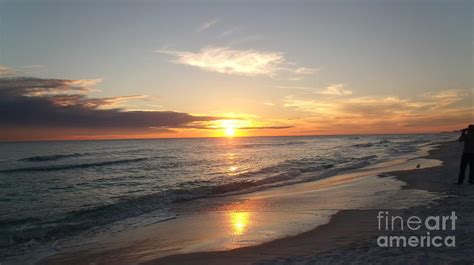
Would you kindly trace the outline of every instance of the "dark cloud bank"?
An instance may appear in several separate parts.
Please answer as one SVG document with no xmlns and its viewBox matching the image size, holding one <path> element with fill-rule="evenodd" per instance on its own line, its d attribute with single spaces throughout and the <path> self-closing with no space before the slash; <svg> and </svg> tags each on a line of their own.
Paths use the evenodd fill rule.
<svg viewBox="0 0 474 265">
<path fill-rule="evenodd" d="M 90 89 L 86 86 L 92 82 L 86 80 L 84 81 L 53 79 L 46 79 L 23 77 L 15 77 L 13 78 L 0 78 L 0 127 L 5 128 L 78 128 L 101 129 L 150 129 L 186 127 L 195 122 L 211 121 L 219 118 L 208 116 L 196 116 L 184 113 L 169 111 L 125 111 L 121 109 L 101 109 L 109 106 L 125 97 L 109 98 L 89 98 L 82 93 Z"/>
</svg>

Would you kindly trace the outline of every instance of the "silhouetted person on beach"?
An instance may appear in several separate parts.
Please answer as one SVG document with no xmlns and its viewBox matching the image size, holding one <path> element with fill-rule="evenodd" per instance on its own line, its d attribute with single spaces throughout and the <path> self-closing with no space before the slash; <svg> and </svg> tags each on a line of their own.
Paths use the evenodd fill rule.
<svg viewBox="0 0 474 265">
<path fill-rule="evenodd" d="M 469 163 L 469 177 L 468 184 L 474 184 L 474 125 L 472 124 L 467 128 L 462 130 L 462 133 L 458 140 L 460 142 L 464 142 L 464 148 L 461 160 L 459 176 L 458 180 L 458 184 L 462 184 L 464 180 L 465 174 L 466 169 Z"/>
</svg>

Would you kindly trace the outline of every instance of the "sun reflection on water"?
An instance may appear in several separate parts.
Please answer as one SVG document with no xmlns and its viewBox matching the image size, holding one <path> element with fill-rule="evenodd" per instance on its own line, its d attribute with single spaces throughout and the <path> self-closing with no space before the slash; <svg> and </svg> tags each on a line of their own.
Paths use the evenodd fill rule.
<svg viewBox="0 0 474 265">
<path fill-rule="evenodd" d="M 229 214 L 231 226 L 234 235 L 241 235 L 248 229 L 250 218 L 249 219 L 250 215 L 249 212 L 230 212 Z"/>
</svg>

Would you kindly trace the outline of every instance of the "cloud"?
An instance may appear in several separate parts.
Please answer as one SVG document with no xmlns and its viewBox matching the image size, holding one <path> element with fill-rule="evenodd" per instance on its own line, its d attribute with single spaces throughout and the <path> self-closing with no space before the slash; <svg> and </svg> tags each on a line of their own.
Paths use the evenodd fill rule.
<svg viewBox="0 0 474 265">
<path fill-rule="evenodd" d="M 6 94 L 30 96 L 36 96 L 68 93 L 72 92 L 79 93 L 91 92 L 93 86 L 101 82 L 103 79 L 89 79 L 77 80 L 55 79 L 45 79 L 29 77 L 13 77 L 11 78 L 2 78 L 0 84 L 0 89 L 1 93 Z"/>
<path fill-rule="evenodd" d="M 326 95 L 341 96 L 345 96 L 353 94 L 351 93 L 353 92 L 344 88 L 346 86 L 343 84 L 331 84 L 323 90 L 316 92 L 319 94 Z"/>
<path fill-rule="evenodd" d="M 241 31 L 242 29 L 239 27 L 235 27 L 233 28 L 228 29 L 224 31 L 220 34 L 220 38 L 227 37 Z"/>
<path fill-rule="evenodd" d="M 107 98 L 90 98 L 83 94 L 76 94 L 84 91 L 88 86 L 99 81 L 95 80 L 79 80 L 47 79 L 19 77 L 17 78 L 4 78 L 0 79 L 0 127 L 25 128 L 84 128 L 100 130 L 105 129 L 122 129 L 173 128 L 180 128 L 194 122 L 215 120 L 217 117 L 203 116 L 196 116 L 185 113 L 170 111 L 127 111 L 117 108 L 113 109 L 107 108 L 127 100 L 139 98 L 143 96 L 131 96 Z"/>
<path fill-rule="evenodd" d="M 238 129 L 247 130 L 260 130 L 271 129 L 273 130 L 278 129 L 285 129 L 292 128 L 295 126 L 251 126 L 247 127 L 242 127 Z"/>
<path fill-rule="evenodd" d="M 352 95 L 352 91 L 347 89 L 345 89 L 346 84 L 332 84 L 323 89 L 319 89 L 314 87 L 300 86 L 278 86 L 276 87 L 281 88 L 295 90 L 299 90 L 303 93 L 305 93 L 309 95 L 314 94 L 332 96 L 345 96 Z"/>
<path fill-rule="evenodd" d="M 210 28 L 219 22 L 219 20 L 218 18 L 214 18 L 214 19 L 207 21 L 202 24 L 197 28 L 196 27 L 196 32 L 202 32 Z"/>
<path fill-rule="evenodd" d="M 315 90 L 315 88 L 314 87 L 300 86 L 275 86 L 278 88 L 288 89 L 293 90 L 293 89 L 307 91 Z"/>
<path fill-rule="evenodd" d="M 307 98 L 300 98 L 293 96 L 286 96 L 284 106 L 291 107 L 302 111 L 328 115 L 348 115 L 352 117 L 356 116 L 371 117 L 369 116 L 383 117 L 398 114 L 409 114 L 430 112 L 443 109 L 460 107 L 457 104 L 469 97 L 468 90 L 446 90 L 422 95 L 416 98 L 402 98 L 393 96 L 379 97 L 355 97 L 342 99 L 326 98 L 309 99 Z"/>
<path fill-rule="evenodd" d="M 0 77 L 3 76 L 15 75 L 13 74 L 17 73 L 12 69 L 5 66 L 0 65 Z"/>
<path fill-rule="evenodd" d="M 348 89 L 344 88 L 347 86 L 344 84 L 331 84 L 326 87 L 322 89 L 314 87 L 304 86 L 277 86 L 278 88 L 282 88 L 286 89 L 293 90 L 293 92 L 299 95 L 304 95 L 308 97 L 311 97 L 315 95 L 337 97 L 348 96 L 352 95 L 352 91 Z"/>
<path fill-rule="evenodd" d="M 308 97 L 289 96 L 285 98 L 283 106 L 305 116 L 298 121 L 306 125 L 311 124 L 315 133 L 349 133 L 400 132 L 427 131 L 450 130 L 463 126 L 472 121 L 473 107 L 469 100 L 473 96 L 469 89 L 449 89 L 440 91 L 427 93 L 409 98 L 403 98 L 394 96 L 376 97 L 316 97 L 312 98 Z M 330 93 L 339 95 L 344 93 L 337 89 L 325 90 Z"/>
<path fill-rule="evenodd" d="M 313 74 L 319 71 L 319 69 L 313 68 L 301 67 L 297 67 L 299 68 L 291 69 L 289 70 L 298 75 L 306 75 Z"/>
<path fill-rule="evenodd" d="M 208 71 L 227 74 L 246 75 L 252 76 L 259 75 L 263 75 L 274 76 L 285 60 L 282 53 L 272 52 L 268 52 L 253 50 L 236 50 L 224 47 L 206 47 L 197 52 L 174 51 L 166 50 L 159 50 L 158 52 L 175 56 L 177 58 L 173 62 L 175 63 L 193 66 Z"/>
<path fill-rule="evenodd" d="M 122 103 L 130 101 L 130 100 L 147 98 L 145 95 L 137 95 L 125 96 L 102 98 L 89 98 L 84 95 L 55 95 L 47 97 L 53 104 L 60 106 L 81 106 L 87 108 L 105 109 L 118 108 Z"/>
<path fill-rule="evenodd" d="M 273 77 L 279 73 L 288 72 L 292 74 L 305 75 L 314 72 L 314 69 L 302 67 L 291 67 L 287 64 L 283 53 L 277 52 L 260 51 L 251 49 L 245 50 L 237 50 L 226 47 L 206 47 L 197 52 L 180 51 L 163 49 L 156 51 L 160 53 L 171 55 L 177 58 L 171 62 L 192 66 L 208 71 L 234 75 L 243 75 L 252 76 L 263 75 Z"/>
</svg>

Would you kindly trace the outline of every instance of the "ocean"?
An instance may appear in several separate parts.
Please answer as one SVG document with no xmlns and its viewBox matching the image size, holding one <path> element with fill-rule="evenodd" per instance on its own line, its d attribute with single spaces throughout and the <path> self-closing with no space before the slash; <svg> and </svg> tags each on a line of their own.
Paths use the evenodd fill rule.
<svg viewBox="0 0 474 265">
<path fill-rule="evenodd" d="M 34 251 L 41 246 L 47 245 L 66 237 L 80 237 L 83 233 L 129 219 L 137 220 L 151 218 L 155 221 L 164 221 L 177 217 L 169 208 L 172 203 L 183 202 L 205 197 L 216 199 L 231 194 L 250 192 L 285 185 L 316 180 L 386 161 L 418 150 L 422 146 L 453 138 L 451 134 L 425 134 L 420 135 L 342 136 L 223 138 L 84 141 L 30 142 L 0 143 L 0 261 Z"/>
</svg>

